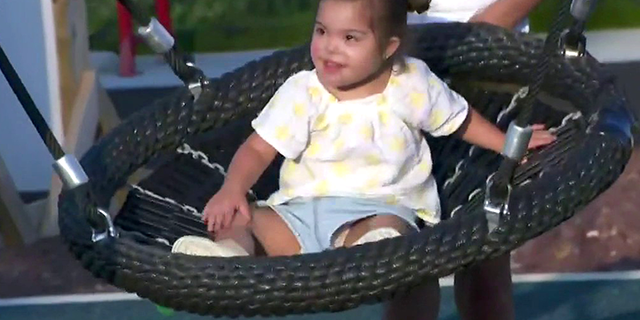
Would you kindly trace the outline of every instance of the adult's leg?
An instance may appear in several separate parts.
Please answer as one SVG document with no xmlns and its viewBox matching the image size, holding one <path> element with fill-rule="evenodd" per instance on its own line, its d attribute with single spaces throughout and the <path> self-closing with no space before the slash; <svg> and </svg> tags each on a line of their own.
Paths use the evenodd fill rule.
<svg viewBox="0 0 640 320">
<path fill-rule="evenodd" d="M 515 310 L 512 291 L 512 285 L 510 263 L 510 253 L 496 258 L 479 263 L 457 273 L 454 278 L 454 292 L 457 306 L 462 320 L 483 320 L 487 319 L 496 320 L 515 320 Z"/>
<path fill-rule="evenodd" d="M 427 282 L 413 289 L 407 293 L 399 295 L 393 298 L 385 304 L 383 320 L 434 320 L 438 317 L 440 302 L 440 291 L 437 279 L 429 279 Z M 344 242 L 346 246 L 351 246 L 356 243 L 366 235 L 377 230 L 389 230 L 388 228 L 398 231 L 397 235 L 404 234 L 411 232 L 412 228 L 401 219 L 395 216 L 387 215 L 380 215 L 367 218 L 356 222 L 352 227 L 348 229 Z"/>
</svg>

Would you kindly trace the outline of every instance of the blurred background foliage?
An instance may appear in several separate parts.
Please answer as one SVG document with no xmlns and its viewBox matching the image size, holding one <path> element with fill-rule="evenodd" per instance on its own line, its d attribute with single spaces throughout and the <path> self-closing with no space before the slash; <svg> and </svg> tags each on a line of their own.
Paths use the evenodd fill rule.
<svg viewBox="0 0 640 320">
<path fill-rule="evenodd" d="M 171 0 L 171 12 L 174 31 L 180 47 L 190 52 L 217 52 L 262 49 L 285 48 L 301 44 L 308 41 L 312 28 L 312 23 L 318 0 Z M 116 10 L 116 0 L 86 0 L 88 13 L 91 50 L 118 51 L 118 24 Z M 614 28 L 640 28 L 640 0 L 606 0 L 598 2 L 597 8 L 588 25 L 588 30 L 596 30 Z M 531 15 L 532 32 L 546 32 L 557 14 L 558 0 L 545 0 Z M 154 0 L 133 0 L 150 15 L 154 15 Z M 145 45 L 139 45 L 138 53 L 149 53 Z"/>
</svg>

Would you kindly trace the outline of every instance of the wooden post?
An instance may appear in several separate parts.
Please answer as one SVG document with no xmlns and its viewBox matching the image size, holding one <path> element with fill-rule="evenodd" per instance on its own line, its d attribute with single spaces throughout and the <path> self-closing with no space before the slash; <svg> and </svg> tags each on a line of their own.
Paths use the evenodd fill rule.
<svg viewBox="0 0 640 320">
<path fill-rule="evenodd" d="M 24 205 L 16 189 L 16 187 L 1 157 L 0 158 L 0 238 L 2 238 L 2 243 L 7 246 L 20 246 L 34 242 L 37 238 L 37 234 L 35 226 L 28 215 Z"/>
<path fill-rule="evenodd" d="M 77 91 L 77 76 L 73 67 L 74 61 L 73 62 L 72 47 L 73 41 L 69 26 L 67 22 L 69 4 L 69 0 L 53 0 L 54 20 L 56 39 L 60 80 L 61 106 L 63 124 L 63 128 L 67 126 L 70 119 L 71 108 Z"/>
<path fill-rule="evenodd" d="M 113 105 L 99 81 L 97 73 L 89 63 L 89 41 L 87 28 L 85 0 L 54 0 L 56 5 L 55 13 L 57 37 L 63 41 L 57 42 L 58 52 L 65 54 L 58 59 L 67 62 L 60 67 L 61 78 L 61 90 L 72 88 L 68 93 L 68 101 L 64 102 L 64 141 L 63 149 L 69 154 L 73 154 L 79 159 L 93 145 L 99 126 L 102 132 L 107 132 L 114 128 L 120 121 Z M 38 227 L 40 237 L 54 236 L 58 234 L 58 197 L 63 185 L 55 173 L 52 178 L 48 198 L 40 202 L 29 206 L 35 210 L 41 212 Z"/>
</svg>

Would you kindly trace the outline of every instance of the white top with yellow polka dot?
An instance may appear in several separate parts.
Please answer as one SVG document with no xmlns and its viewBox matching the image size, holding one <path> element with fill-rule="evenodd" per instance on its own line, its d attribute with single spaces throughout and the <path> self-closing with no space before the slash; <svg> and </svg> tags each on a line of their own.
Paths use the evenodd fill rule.
<svg viewBox="0 0 640 320">
<path fill-rule="evenodd" d="M 377 198 L 387 202 L 399 204 L 415 209 L 419 217 L 432 224 L 440 221 L 440 205 L 435 181 L 431 173 L 432 161 L 429 147 L 420 130 L 424 130 L 434 136 L 448 135 L 456 131 L 467 117 L 468 103 L 435 75 L 423 61 L 407 56 L 407 71 L 392 74 L 386 89 L 381 93 L 354 100 L 339 101 L 322 86 L 315 71 L 302 71 L 292 76 L 282 85 L 252 124 L 256 132 L 286 158 L 280 171 L 280 189 L 266 201 L 271 205 L 281 204 L 295 198 L 305 198 L 323 196 L 339 196 Z"/>
</svg>

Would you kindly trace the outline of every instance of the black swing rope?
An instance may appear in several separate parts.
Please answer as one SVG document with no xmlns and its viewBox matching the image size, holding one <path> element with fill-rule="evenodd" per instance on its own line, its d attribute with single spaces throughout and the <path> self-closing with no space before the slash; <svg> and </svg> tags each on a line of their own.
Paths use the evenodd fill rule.
<svg viewBox="0 0 640 320">
<path fill-rule="evenodd" d="M 52 157 L 57 161 L 65 155 L 64 151 L 44 118 L 38 109 L 36 105 L 7 56 L 1 45 L 0 46 L 0 67 L 9 85 L 19 101 L 47 148 Z"/>
<path fill-rule="evenodd" d="M 573 0 L 561 0 L 560 7 L 556 19 L 554 20 L 549 33 L 545 39 L 544 45 L 539 57 L 533 77 L 524 96 L 517 101 L 519 109 L 521 110 L 515 120 L 515 125 L 522 128 L 530 125 L 532 119 L 534 102 L 541 89 L 549 70 L 549 63 L 552 57 L 560 52 L 561 43 L 560 40 L 564 28 L 564 24 L 569 16 Z M 509 188 L 513 178 L 515 170 L 518 166 L 521 159 L 515 159 L 505 156 L 504 157 L 498 169 L 495 174 L 493 183 L 487 187 L 492 194 L 497 196 L 502 205 L 509 201 Z M 508 211 L 500 213 L 508 215 Z"/>
<path fill-rule="evenodd" d="M 16 96 L 45 145 L 51 155 L 56 162 L 66 156 L 62 147 L 36 105 L 21 79 L 20 78 L 1 45 L 0 46 L 0 69 L 5 77 L 10 87 Z M 99 215 L 97 207 L 92 207 L 87 213 L 87 220 L 94 231 L 104 230 L 108 227 L 108 223 Z M 91 188 L 86 188 L 89 192 L 89 196 L 94 203 L 96 203 L 96 198 L 91 191 Z"/>
<path fill-rule="evenodd" d="M 177 43 L 174 42 L 173 46 L 167 50 L 162 52 L 156 51 L 156 53 L 162 54 L 165 60 L 177 77 L 187 86 L 203 86 L 208 80 L 204 73 L 199 69 L 191 65 L 182 51 L 178 48 Z M 128 10 L 135 22 L 141 26 L 150 26 L 154 22 L 153 19 L 146 16 L 141 12 L 143 12 L 132 0 L 118 0 L 119 3 Z"/>
<path fill-rule="evenodd" d="M 53 158 L 56 162 L 66 156 L 62 147 L 36 105 L 2 47 L 0 44 L 0 68 L 8 83 Z M 173 72 L 189 87 L 200 87 L 207 83 L 208 79 L 200 69 L 196 68 L 189 64 L 185 56 L 174 43 L 170 49 L 162 53 L 166 62 L 169 64 Z M 126 0 L 118 0 L 131 14 L 134 20 L 141 25 L 151 25 L 152 19 L 146 17 L 142 12 L 132 1 Z M 105 220 L 105 216 L 99 214 L 98 208 L 92 208 L 87 214 L 87 219 L 94 231 L 105 231 L 109 223 Z M 83 186 L 89 191 L 89 195 L 92 201 L 97 204 L 97 199 L 93 194 L 88 186 Z M 195 93 L 193 97 L 198 97 Z"/>
</svg>

